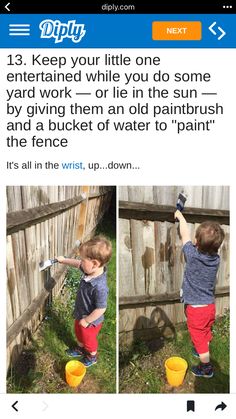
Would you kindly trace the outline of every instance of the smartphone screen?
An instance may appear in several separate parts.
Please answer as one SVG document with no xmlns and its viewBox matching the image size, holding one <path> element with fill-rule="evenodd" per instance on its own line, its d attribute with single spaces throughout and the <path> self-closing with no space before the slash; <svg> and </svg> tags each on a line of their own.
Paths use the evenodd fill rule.
<svg viewBox="0 0 236 419">
<path fill-rule="evenodd" d="M 192 412 L 198 417 L 223 414 L 231 418 L 235 403 L 236 382 L 234 354 L 235 346 L 235 284 L 230 278 L 235 269 L 229 258 L 231 244 L 234 249 L 234 234 L 230 226 L 234 222 L 235 184 L 233 172 L 235 149 L 234 98 L 235 92 L 235 6 L 232 1 L 212 3 L 185 2 L 156 4 L 152 2 L 78 3 L 71 1 L 60 4 L 45 1 L 33 2 L 2 2 L 0 19 L 1 162 L 1 264 L 2 278 L 1 285 L 2 303 L 1 398 L 7 417 L 74 413 L 104 416 L 127 414 L 140 418 L 147 414 L 165 414 L 183 418 Z M 210 243 L 202 246 L 202 236 Z M 89 253 L 90 246 L 96 249 L 96 253 Z M 214 230 L 216 237 L 209 239 Z"/>
</svg>

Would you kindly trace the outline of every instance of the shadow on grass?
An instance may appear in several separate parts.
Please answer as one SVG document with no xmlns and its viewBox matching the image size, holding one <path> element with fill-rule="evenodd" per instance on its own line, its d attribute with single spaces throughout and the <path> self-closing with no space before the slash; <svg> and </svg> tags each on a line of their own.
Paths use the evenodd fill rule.
<svg viewBox="0 0 236 419">
<path fill-rule="evenodd" d="M 36 349 L 30 349 L 24 350 L 19 354 L 19 345 L 15 345 L 12 351 L 12 358 L 15 361 L 11 361 L 11 365 L 8 370 L 7 379 L 7 393 L 24 393 L 28 391 L 32 386 L 36 378 L 39 378 L 37 373 L 35 372 L 36 362 Z"/>
<path fill-rule="evenodd" d="M 66 383 L 65 370 L 65 366 L 69 359 L 63 358 L 65 359 L 58 358 L 58 359 L 54 361 L 53 368 L 56 374 Z"/>
<path fill-rule="evenodd" d="M 155 307 L 151 314 L 150 318 L 144 316 L 140 316 L 137 320 L 134 327 L 133 336 L 133 343 L 131 347 L 128 351 L 120 351 L 120 368 L 127 366 L 131 361 L 136 359 L 144 355 L 153 354 L 161 350 L 164 346 L 166 340 L 174 340 L 176 336 L 176 331 L 174 326 L 164 311 L 159 307 Z"/>
</svg>

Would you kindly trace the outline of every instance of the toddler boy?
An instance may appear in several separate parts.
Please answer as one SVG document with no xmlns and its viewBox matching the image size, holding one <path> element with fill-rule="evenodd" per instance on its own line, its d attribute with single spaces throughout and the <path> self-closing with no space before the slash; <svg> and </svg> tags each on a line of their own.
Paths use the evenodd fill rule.
<svg viewBox="0 0 236 419">
<path fill-rule="evenodd" d="M 83 272 L 76 298 L 74 313 L 75 321 L 75 332 L 78 343 L 78 347 L 72 350 L 68 348 L 67 353 L 71 357 L 79 356 L 83 356 L 81 362 L 87 367 L 97 363 L 97 350 L 98 346 L 97 337 L 102 327 L 107 304 L 108 289 L 107 284 L 107 270 L 105 265 L 109 262 L 112 254 L 112 247 L 111 242 L 102 236 L 97 236 L 82 244 L 79 251 L 80 255 L 80 260 L 72 259 L 61 256 L 57 257 L 58 261 L 63 264 L 78 268 Z"/>
<path fill-rule="evenodd" d="M 205 221 L 197 228 L 195 238 L 195 246 L 191 241 L 190 234 L 186 220 L 181 212 L 178 209 L 173 216 L 180 221 L 180 233 L 183 244 L 183 252 L 185 256 L 186 264 L 184 274 L 182 290 L 182 300 L 185 305 L 185 311 L 187 319 L 187 326 L 195 349 L 193 352 L 194 356 L 201 358 L 198 366 L 192 367 L 191 371 L 195 376 L 209 378 L 214 376 L 213 369 L 210 359 L 209 344 L 212 338 L 211 328 L 215 320 L 215 303 L 214 292 L 216 276 L 220 261 L 218 250 L 224 239 L 224 231 L 217 222 Z"/>
</svg>

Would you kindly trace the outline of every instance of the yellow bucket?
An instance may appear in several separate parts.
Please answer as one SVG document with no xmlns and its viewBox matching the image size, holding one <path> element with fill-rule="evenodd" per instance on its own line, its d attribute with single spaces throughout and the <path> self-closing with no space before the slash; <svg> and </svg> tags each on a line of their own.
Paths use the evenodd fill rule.
<svg viewBox="0 0 236 419">
<path fill-rule="evenodd" d="M 176 387 L 180 386 L 183 383 L 184 379 L 188 366 L 187 362 L 183 358 L 177 357 L 170 357 L 172 358 L 168 358 L 165 362 L 166 375 L 169 385 Z"/>
<path fill-rule="evenodd" d="M 74 387 L 78 387 L 86 373 L 86 367 L 80 362 L 76 360 L 71 360 L 66 364 L 65 369 L 66 381 L 69 386 Z"/>
</svg>

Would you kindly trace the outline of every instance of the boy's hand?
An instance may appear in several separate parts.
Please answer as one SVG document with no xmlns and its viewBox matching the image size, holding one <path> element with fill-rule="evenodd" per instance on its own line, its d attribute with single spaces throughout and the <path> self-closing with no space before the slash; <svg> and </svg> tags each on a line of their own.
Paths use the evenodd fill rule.
<svg viewBox="0 0 236 419">
<path fill-rule="evenodd" d="M 183 217 L 182 213 L 178 210 L 176 210 L 174 216 L 174 218 L 180 221 L 181 217 L 182 219 Z"/>
<path fill-rule="evenodd" d="M 180 223 L 179 227 L 180 229 L 180 233 L 183 245 L 187 242 L 191 240 L 190 232 L 185 218 L 181 212 L 182 211 L 176 210 L 174 216 L 179 222 Z"/>
<path fill-rule="evenodd" d="M 65 261 L 65 257 L 63 256 L 59 256 L 55 258 L 57 259 L 59 263 L 63 263 Z"/>
<path fill-rule="evenodd" d="M 90 325 L 89 324 L 85 319 L 81 319 L 79 322 L 79 323 L 82 327 L 86 328 Z"/>
<path fill-rule="evenodd" d="M 81 261 L 76 259 L 73 259 L 62 256 L 59 256 L 55 259 L 57 259 L 59 263 L 73 267 L 78 268 L 80 268 L 81 264 Z"/>
</svg>

